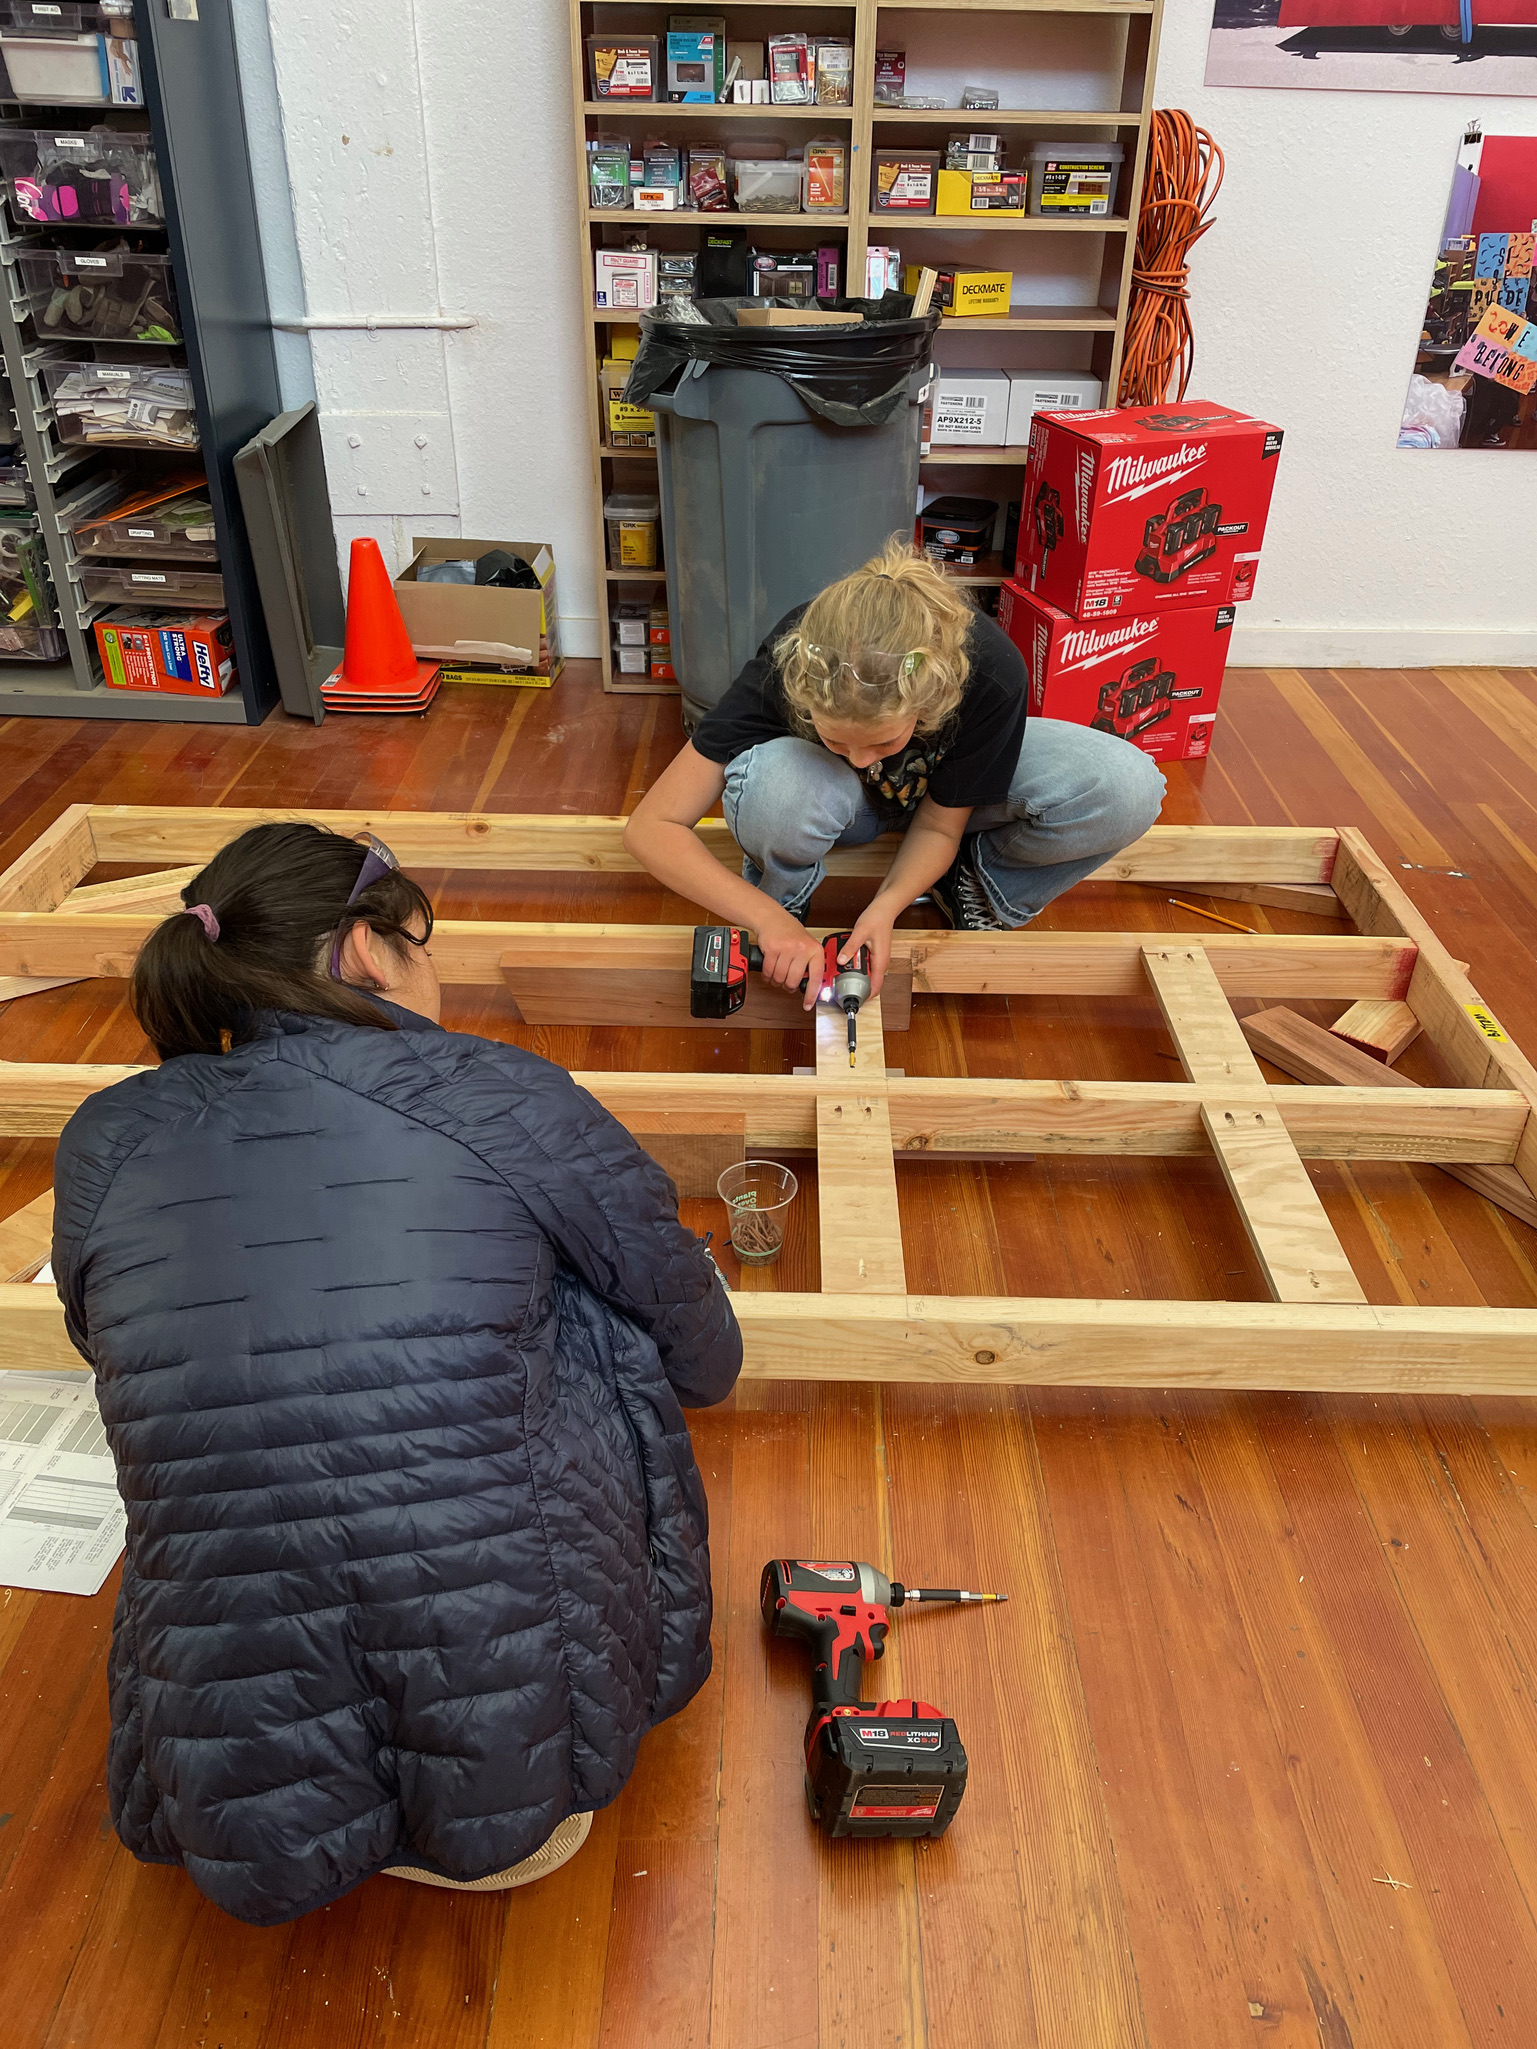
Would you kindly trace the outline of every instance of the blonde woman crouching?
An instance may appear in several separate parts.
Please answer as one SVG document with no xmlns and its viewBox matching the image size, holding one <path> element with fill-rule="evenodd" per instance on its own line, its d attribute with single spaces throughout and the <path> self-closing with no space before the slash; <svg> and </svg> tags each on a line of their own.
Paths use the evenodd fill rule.
<svg viewBox="0 0 1537 2049">
<path fill-rule="evenodd" d="M 1165 782 L 1154 762 L 1126 741 L 1090 728 L 1028 717 L 1024 658 L 993 620 L 973 609 L 962 588 L 896 536 L 880 554 L 783 619 L 632 815 L 624 843 L 669 888 L 758 935 L 768 979 L 790 988 L 810 976 L 806 1007 L 814 1005 L 821 952 L 801 924 L 831 847 L 860 845 L 890 831 L 905 831 L 906 840 L 844 949 L 869 944 L 876 991 L 886 968 L 895 919 L 926 891 L 958 930 L 1014 929 L 1147 830 L 1158 817 Z M 741 882 L 720 867 L 691 828 L 724 796 L 725 819 L 745 854 Z"/>
</svg>

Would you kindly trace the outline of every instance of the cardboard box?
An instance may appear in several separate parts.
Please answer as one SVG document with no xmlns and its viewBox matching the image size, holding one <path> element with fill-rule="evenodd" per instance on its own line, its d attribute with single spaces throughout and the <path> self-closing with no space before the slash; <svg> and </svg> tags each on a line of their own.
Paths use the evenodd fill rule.
<svg viewBox="0 0 1537 2049">
<path fill-rule="evenodd" d="M 1128 614 L 1091 622 L 1079 622 L 1013 580 L 1001 586 L 997 621 L 1024 655 L 1029 677 L 1029 714 L 1117 733 L 1152 757 L 1170 760 L 1200 758 L 1209 753 L 1234 616 L 1233 605 L 1189 607 L 1165 612 Z"/>
<path fill-rule="evenodd" d="M 616 448 L 656 448 L 655 415 L 649 408 L 633 405 L 621 397 L 632 367 L 629 361 L 606 362 L 600 368 L 599 376 L 603 432 L 606 445 Z"/>
<path fill-rule="evenodd" d="M 1027 180 L 1024 172 L 1007 171 L 994 176 L 975 171 L 941 167 L 938 173 L 936 212 L 943 216 L 966 215 L 972 213 L 998 213 L 1022 215 L 1025 209 Z"/>
<path fill-rule="evenodd" d="M 1177 406 L 1037 414 L 1032 424 L 1022 500 L 1018 572 L 1036 594 L 1080 619 L 1106 614 L 1228 604 L 1250 598 L 1283 439 L 1279 428 L 1211 403 L 1187 401 Z"/>
<path fill-rule="evenodd" d="M 935 446 L 966 443 L 978 446 L 1003 446 L 1005 441 L 1009 399 L 1008 373 L 1000 369 L 963 369 L 941 368 L 933 400 L 931 440 Z"/>
<path fill-rule="evenodd" d="M 150 691 L 193 697 L 222 697 L 233 682 L 232 633 L 227 613 L 130 612 L 119 610 L 95 621 L 95 632 L 107 687 L 123 690 Z"/>
<path fill-rule="evenodd" d="M 562 667 L 553 555 L 548 543 L 417 536 L 413 541 L 414 557 L 393 586 L 412 644 L 429 659 L 435 653 L 447 660 L 503 667 L 512 673 L 531 673 L 556 678 Z M 418 573 L 423 565 L 448 560 L 475 559 L 495 549 L 505 549 L 526 559 L 542 586 L 536 591 L 419 582 Z M 527 649 L 533 658 L 525 662 L 499 652 L 503 649 Z"/>
<path fill-rule="evenodd" d="M 653 250 L 636 251 L 600 248 L 594 251 L 595 305 L 598 309 L 611 308 L 640 311 L 655 307 L 657 290 L 657 253 Z"/>
<path fill-rule="evenodd" d="M 940 153 L 894 148 L 878 148 L 873 151 L 870 200 L 871 212 L 934 215 Z"/>
<path fill-rule="evenodd" d="M 933 301 L 948 315 L 957 317 L 1006 316 L 1010 310 L 1012 274 L 1006 271 L 987 272 L 940 268 Z M 902 289 L 911 295 L 917 291 L 922 266 L 910 264 L 904 268 Z"/>
<path fill-rule="evenodd" d="M 1076 411 L 1101 409 L 1103 394 L 1103 381 L 1087 372 L 1061 371 L 1009 370 L 1010 396 L 1006 440 L 1011 445 L 1022 447 L 1028 443 L 1033 418 L 1038 411 Z"/>
</svg>

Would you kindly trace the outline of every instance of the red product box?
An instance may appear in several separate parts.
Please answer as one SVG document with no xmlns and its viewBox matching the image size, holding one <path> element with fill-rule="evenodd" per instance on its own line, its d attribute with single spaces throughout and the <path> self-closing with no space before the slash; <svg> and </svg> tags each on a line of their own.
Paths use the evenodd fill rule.
<svg viewBox="0 0 1537 2049">
<path fill-rule="evenodd" d="M 1024 654 L 1029 677 L 1028 713 L 1117 734 L 1153 757 L 1169 760 L 1203 758 L 1209 751 L 1235 611 L 1230 604 L 1128 614 L 1092 621 L 1077 620 L 1028 590 L 1022 581 L 1008 581 L 1001 586 L 998 623 Z"/>
<path fill-rule="evenodd" d="M 95 630 L 107 687 L 201 697 L 221 697 L 233 681 L 232 636 L 228 613 L 188 614 L 116 611 L 95 622 Z"/>
<path fill-rule="evenodd" d="M 1275 426 L 1217 405 L 1187 401 L 1178 406 L 1036 414 L 1032 423 L 1016 573 L 1039 595 L 1078 618 L 1233 603 L 1250 598 L 1283 437 Z"/>
</svg>

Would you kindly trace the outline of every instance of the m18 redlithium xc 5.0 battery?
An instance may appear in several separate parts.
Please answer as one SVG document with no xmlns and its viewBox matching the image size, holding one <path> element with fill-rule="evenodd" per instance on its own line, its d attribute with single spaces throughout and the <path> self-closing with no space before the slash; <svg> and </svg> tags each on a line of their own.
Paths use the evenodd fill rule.
<svg viewBox="0 0 1537 2049">
<path fill-rule="evenodd" d="M 1024 486 L 1016 574 L 1034 593 L 1077 618 L 1233 603 L 1250 598 L 1282 441 L 1281 431 L 1260 420 L 1208 403 L 1186 402 L 1165 407 L 1038 413 L 1033 420 Z"/>
<path fill-rule="evenodd" d="M 1183 607 L 1165 612 L 1120 613 L 1097 620 L 1077 620 L 1031 592 L 1018 580 L 1001 588 L 997 620 L 1024 655 L 1029 677 L 1029 715 L 1091 726 L 1127 739 L 1153 757 L 1170 760 L 1200 758 L 1209 752 L 1234 615 L 1232 605 Z"/>
</svg>

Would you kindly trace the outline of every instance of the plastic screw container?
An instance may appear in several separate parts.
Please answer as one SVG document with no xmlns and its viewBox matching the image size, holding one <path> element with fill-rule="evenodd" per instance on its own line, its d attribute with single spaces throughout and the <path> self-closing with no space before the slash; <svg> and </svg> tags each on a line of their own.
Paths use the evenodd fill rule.
<svg viewBox="0 0 1537 2049">
<path fill-rule="evenodd" d="M 186 450 L 199 446 L 190 371 L 183 365 L 45 362 L 41 369 L 53 407 L 56 429 L 62 441 L 76 444 Z"/>
<path fill-rule="evenodd" d="M 660 546 L 660 498 L 654 494 L 610 492 L 604 503 L 609 568 L 628 570 L 654 570 L 659 566 Z"/>
<path fill-rule="evenodd" d="M 804 208 L 807 213 L 844 213 L 847 209 L 846 166 L 847 148 L 845 141 L 838 136 L 820 136 L 811 139 L 806 145 L 804 155 Z"/>
<path fill-rule="evenodd" d="M 938 177 L 941 161 L 940 152 L 878 147 L 873 153 L 870 203 L 873 212 L 918 215 L 935 214 Z"/>
<path fill-rule="evenodd" d="M 75 339 L 176 344 L 184 338 L 169 256 L 162 254 L 135 255 L 124 251 L 18 250 L 16 260 L 38 339 Z"/>
<path fill-rule="evenodd" d="M 132 36 L 133 0 L 101 0 L 101 4 L 94 4 L 94 0 L 61 0 L 55 5 L 34 4 L 34 0 L 0 0 L 0 32 L 20 29 L 32 31 L 34 35 L 70 36 L 89 31 Z"/>
<path fill-rule="evenodd" d="M 611 35 L 592 35 L 586 38 L 589 92 L 593 100 L 656 101 L 659 97 L 660 39 L 655 35 L 618 36 Z"/>
<path fill-rule="evenodd" d="M 216 565 L 218 558 L 213 509 L 207 498 L 196 492 L 119 517 L 103 516 L 99 503 L 78 515 L 70 528 L 77 556 L 83 559 L 108 557 L 161 558 Z M 126 502 L 121 485 L 107 504 Z"/>
<path fill-rule="evenodd" d="M 25 228 L 36 224 L 96 227 L 164 225 L 164 214 L 154 151 L 147 135 L 104 127 L 74 131 L 0 128 L 0 170 L 16 221 Z"/>
<path fill-rule="evenodd" d="M 169 568 L 154 570 L 125 566 L 84 567 L 80 582 L 89 602 L 119 605 L 131 600 L 139 604 L 166 605 L 181 609 L 222 610 L 225 602 L 223 577 L 217 573 Z"/>
<path fill-rule="evenodd" d="M 797 213 L 801 211 L 802 166 L 799 160 L 788 158 L 780 160 L 730 159 L 736 208 L 740 211 Z"/>
<path fill-rule="evenodd" d="M 1071 218 L 1095 218 L 1111 216 L 1124 151 L 1121 145 L 1069 140 L 1034 143 L 1029 151 L 1029 214 L 1038 217 Z"/>
</svg>

